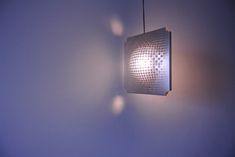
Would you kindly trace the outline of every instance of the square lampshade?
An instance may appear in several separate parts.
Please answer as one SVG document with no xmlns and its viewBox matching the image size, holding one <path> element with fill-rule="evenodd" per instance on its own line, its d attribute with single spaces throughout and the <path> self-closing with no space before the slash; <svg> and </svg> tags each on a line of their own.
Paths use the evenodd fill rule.
<svg viewBox="0 0 235 157">
<path fill-rule="evenodd" d="M 159 95 L 166 95 L 171 89 L 171 32 L 167 31 L 165 27 L 157 30 L 149 32 L 139 35 L 128 38 L 125 44 L 124 75 L 124 85 L 128 93 L 146 94 Z"/>
</svg>

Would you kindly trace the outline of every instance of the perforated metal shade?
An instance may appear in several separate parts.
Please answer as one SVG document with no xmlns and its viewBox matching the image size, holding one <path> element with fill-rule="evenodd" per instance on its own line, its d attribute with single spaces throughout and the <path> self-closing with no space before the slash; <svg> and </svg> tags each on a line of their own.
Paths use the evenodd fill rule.
<svg viewBox="0 0 235 157">
<path fill-rule="evenodd" d="M 124 71 L 125 87 L 127 92 L 132 93 L 145 94 L 162 95 L 166 95 L 171 89 L 171 33 L 164 28 L 128 38 L 125 44 L 125 50 Z"/>
</svg>

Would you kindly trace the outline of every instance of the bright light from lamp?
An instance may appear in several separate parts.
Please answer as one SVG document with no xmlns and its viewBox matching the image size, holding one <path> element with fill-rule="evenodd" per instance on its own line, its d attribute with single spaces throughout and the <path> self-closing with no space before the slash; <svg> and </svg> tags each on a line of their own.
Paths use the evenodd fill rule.
<svg viewBox="0 0 235 157">
<path fill-rule="evenodd" d="M 142 47 L 144 48 L 140 48 L 136 49 L 130 59 L 129 67 L 131 68 L 131 72 L 135 74 L 139 71 L 143 74 L 148 73 L 148 71 L 151 71 L 152 67 L 153 64 L 151 60 L 151 56 L 147 53 L 143 53 L 145 52 L 148 52 L 148 48 L 146 47 Z"/>
<path fill-rule="evenodd" d="M 125 47 L 125 87 L 129 93 L 149 94 L 160 95 L 166 95 L 171 89 L 171 33 L 164 28 L 158 30 L 146 33 L 136 36 L 128 38 Z"/>
</svg>

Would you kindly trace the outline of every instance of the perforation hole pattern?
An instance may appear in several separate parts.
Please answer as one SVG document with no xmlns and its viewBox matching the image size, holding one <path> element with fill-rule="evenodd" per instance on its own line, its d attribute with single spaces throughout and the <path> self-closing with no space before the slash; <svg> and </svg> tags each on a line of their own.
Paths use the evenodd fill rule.
<svg viewBox="0 0 235 157">
<path fill-rule="evenodd" d="M 154 45 L 147 43 L 149 44 L 145 44 L 145 46 L 140 46 L 133 50 L 130 56 L 128 66 L 130 70 L 131 77 L 133 77 L 136 81 L 144 86 L 150 86 L 154 84 L 156 84 L 160 81 L 164 79 L 164 74 L 162 73 L 164 68 L 164 49 L 160 47 L 155 44 Z"/>
</svg>

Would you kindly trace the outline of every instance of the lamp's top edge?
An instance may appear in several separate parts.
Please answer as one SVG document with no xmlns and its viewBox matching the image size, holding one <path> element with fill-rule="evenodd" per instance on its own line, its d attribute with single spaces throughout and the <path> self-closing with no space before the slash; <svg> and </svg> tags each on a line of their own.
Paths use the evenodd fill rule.
<svg viewBox="0 0 235 157">
<path fill-rule="evenodd" d="M 171 33 L 171 31 L 167 30 L 166 27 L 164 27 L 162 28 L 148 32 L 147 32 L 140 34 L 132 36 L 127 38 L 127 40 L 134 38 L 137 38 L 141 36 L 149 35 L 153 33 L 157 33 L 164 32 Z"/>
</svg>

